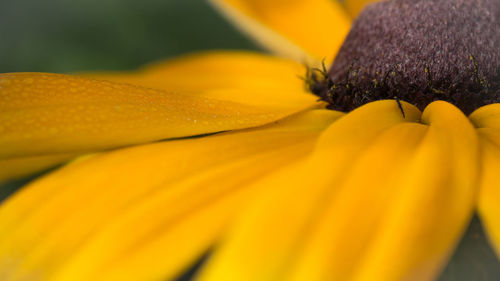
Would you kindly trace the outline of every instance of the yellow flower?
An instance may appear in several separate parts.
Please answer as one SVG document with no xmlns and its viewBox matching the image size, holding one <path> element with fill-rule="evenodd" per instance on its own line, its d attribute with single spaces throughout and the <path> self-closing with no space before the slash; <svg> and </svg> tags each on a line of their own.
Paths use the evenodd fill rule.
<svg viewBox="0 0 500 281">
<path fill-rule="evenodd" d="M 429 104 L 422 113 L 414 106 L 403 102 L 404 118 L 395 100 L 375 101 L 346 114 L 328 110 L 304 89 L 303 81 L 296 77 L 304 72 L 301 62 L 316 64 L 324 57 L 330 62 L 350 28 L 350 17 L 337 2 L 326 0 L 212 0 L 213 4 L 244 31 L 275 53 L 292 60 L 245 52 L 207 52 L 156 64 L 129 74 L 104 73 L 75 76 L 40 73 L 0 74 L 0 178 L 5 179 L 28 174 L 85 154 L 97 153 L 83 157 L 29 184 L 6 201 L 0 208 L 0 280 L 163 280 L 175 278 L 210 250 L 211 254 L 199 271 L 198 280 L 385 280 L 431 280 L 439 274 L 468 224 L 474 211 L 478 212 L 498 254 L 500 246 L 500 104 L 491 104 L 478 109 L 468 117 L 450 103 L 440 101 Z M 357 12 L 363 1 L 352 1 L 346 6 Z M 217 133 L 197 138 L 182 138 Z"/>
</svg>

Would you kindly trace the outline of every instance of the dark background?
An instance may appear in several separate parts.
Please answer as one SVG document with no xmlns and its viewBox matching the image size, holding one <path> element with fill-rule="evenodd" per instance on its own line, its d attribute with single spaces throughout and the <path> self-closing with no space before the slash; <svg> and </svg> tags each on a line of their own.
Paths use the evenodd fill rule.
<svg viewBox="0 0 500 281">
<path fill-rule="evenodd" d="M 219 16 L 202 0 L 37 0 L 0 0 L 0 72 L 31 71 L 65 73 L 94 70 L 129 70 L 149 62 L 195 51 L 211 49 L 245 49 L 262 51 Z M 466 235 L 439 281 L 459 281 L 500 280 L 500 264 L 486 241 L 479 220 L 475 217 Z M 6 195 L 31 179 L 25 179 L 0 186 L 0 194 Z"/>
</svg>

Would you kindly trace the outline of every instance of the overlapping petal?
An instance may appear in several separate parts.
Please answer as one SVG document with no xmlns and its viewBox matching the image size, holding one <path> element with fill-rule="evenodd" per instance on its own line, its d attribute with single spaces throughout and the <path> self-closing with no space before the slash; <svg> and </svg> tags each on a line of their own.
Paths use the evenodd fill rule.
<svg viewBox="0 0 500 281">
<path fill-rule="evenodd" d="M 285 182 L 284 187 L 256 203 L 254 208 L 242 217 L 221 248 L 209 262 L 201 280 L 407 280 L 428 280 L 437 273 L 465 228 L 473 209 L 475 184 L 477 179 L 477 141 L 474 129 L 457 108 L 445 103 L 437 103 L 430 106 L 423 115 L 425 125 L 404 122 L 393 102 L 384 101 L 367 105 L 350 113 L 330 127 L 321 138 L 313 156 L 302 166 L 293 167 L 265 180 L 262 184 L 271 186 Z M 406 106 L 407 121 L 417 121 L 420 115 L 414 108 Z"/>
<path fill-rule="evenodd" d="M 494 104 L 486 105 L 474 111 L 469 117 L 469 118 L 476 128 L 483 128 L 500 129 L 500 103 L 496 103 Z"/>
<path fill-rule="evenodd" d="M 259 53 L 239 51 L 207 51 L 186 55 L 176 58 L 154 63 L 132 72 L 86 73 L 80 74 L 86 77 L 98 79 L 131 84 L 163 90 L 206 95 L 212 90 L 229 89 L 259 90 L 270 89 L 276 90 L 272 95 L 260 96 L 261 92 L 257 91 L 250 97 L 230 96 L 224 97 L 229 100 L 241 98 L 253 102 L 256 98 L 264 98 L 279 99 L 286 102 L 290 95 L 304 89 L 304 83 L 299 77 L 303 76 L 306 70 L 303 64 L 280 58 Z"/>
<path fill-rule="evenodd" d="M 470 115 L 470 119 L 478 129 L 481 142 L 481 167 L 482 171 L 479 197 L 478 202 L 478 212 L 499 258 L 500 258 L 500 184 L 500 125 L 500 104 L 492 104 L 480 108 Z"/>
<path fill-rule="evenodd" d="M 478 204 L 478 211 L 483 224 L 493 245 L 498 257 L 500 258 L 500 220 L 499 216 L 500 212 L 500 173 L 500 131 L 493 129 L 479 129 L 482 153 L 482 169 L 480 190 Z"/>
<path fill-rule="evenodd" d="M 302 165 L 291 167 L 272 177 L 265 179 L 260 184 L 268 187 L 269 191 L 261 195 L 262 199 L 252 203 L 252 209 L 242 218 L 218 251 L 209 262 L 201 280 L 281 280 L 293 265 L 295 254 L 308 229 L 312 227 L 312 222 L 319 213 L 317 208 L 328 203 L 327 197 L 336 191 L 336 185 L 349 169 L 354 161 L 381 132 L 394 125 L 404 122 L 395 102 L 385 101 L 364 106 L 350 113 L 333 124 L 321 137 L 313 156 Z M 418 121 L 419 111 L 408 105 L 405 109 L 409 120 Z M 271 189 L 274 185 L 281 188 Z"/>
<path fill-rule="evenodd" d="M 4 204 L 0 210 L 0 277 L 4 280 L 124 280 L 158 280 L 174 276 L 205 252 L 214 242 L 231 218 L 257 190 L 247 186 L 264 176 L 290 164 L 306 155 L 313 149 L 315 141 L 323 129 L 341 115 L 335 112 L 320 110 L 307 112 L 263 128 L 188 140 L 164 142 L 121 150 L 74 163 L 28 186 Z"/>
<path fill-rule="evenodd" d="M 39 172 L 43 171 L 58 164 L 65 162 L 77 156 L 77 154 L 67 153 L 65 154 L 59 154 L 24 157 L 10 158 L 4 159 L 0 159 L 0 183 L 8 180 L 18 178 Z"/>
<path fill-rule="evenodd" d="M 300 62 L 317 63 L 324 58 L 329 62 L 331 61 L 340 47 L 350 27 L 350 20 L 343 8 L 337 1 L 323 0 L 279 0 L 275 1 L 261 0 L 211 0 L 215 7 L 238 27 L 251 36 L 264 47 L 280 55 L 288 57 Z"/>
<path fill-rule="evenodd" d="M 258 106 L 264 106 L 285 104 L 299 100 L 307 100 L 311 103 L 314 99 L 305 87 L 303 79 L 307 68 L 302 64 L 284 59 L 257 53 L 237 51 L 212 51 L 192 54 L 143 67 L 139 71 L 127 72 L 103 73 L 93 73 L 79 74 L 85 77 L 122 83 L 126 83 L 163 90 L 200 95 L 204 97 L 219 99 Z"/>
<path fill-rule="evenodd" d="M 20 157 L 61 153 L 94 151 L 170 138 L 182 137 L 257 126 L 269 123 L 310 107 L 314 104 L 314 98 L 306 95 L 299 96 L 294 95 L 280 104 L 271 101 L 268 105 L 260 104 L 259 106 L 222 100 L 195 95 L 170 92 L 142 87 L 65 75 L 30 73 L 14 73 L 0 75 L 0 157 L 5 158 Z M 236 96 L 242 94 L 234 89 L 231 93 Z M 246 91 L 249 101 L 252 91 Z M 273 91 L 269 89 L 268 94 L 272 95 Z"/>
<path fill-rule="evenodd" d="M 449 103 L 441 102 L 434 102 L 425 109 L 421 121 L 430 127 L 405 172 L 399 178 L 399 182 L 393 186 L 399 194 L 392 202 L 392 206 L 380 227 L 370 249 L 365 256 L 356 280 L 366 280 L 367 276 L 372 280 L 434 280 L 440 272 L 468 224 L 472 214 L 476 197 L 479 174 L 479 150 L 477 135 L 473 127 L 461 111 Z"/>
</svg>

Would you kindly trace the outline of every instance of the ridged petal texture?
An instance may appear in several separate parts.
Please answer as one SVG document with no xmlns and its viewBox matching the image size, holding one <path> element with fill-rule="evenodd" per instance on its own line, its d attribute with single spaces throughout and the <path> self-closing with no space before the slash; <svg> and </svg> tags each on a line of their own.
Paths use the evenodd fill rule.
<svg viewBox="0 0 500 281">
<path fill-rule="evenodd" d="M 350 19 L 341 4 L 336 1 L 322 0 L 210 0 L 211 3 L 239 28 L 251 36 L 259 43 L 266 48 L 277 54 L 288 57 L 300 62 L 315 64 L 324 59 L 330 63 L 340 47 L 350 27 Z"/>
<path fill-rule="evenodd" d="M 481 108 L 472 113 L 470 118 L 477 127 L 481 142 L 481 147 L 482 161 L 481 165 L 482 169 L 480 191 L 478 203 L 478 212 L 485 227 L 493 246 L 496 251 L 498 257 L 500 258 L 500 169 L 500 104 L 492 104 Z"/>
<path fill-rule="evenodd" d="M 178 81 L 172 89 L 162 90 L 116 82 L 104 81 L 67 75 L 35 73 L 0 74 L 0 166 L 5 167 L 0 174 L 0 180 L 21 176 L 67 160 L 79 154 L 171 138 L 175 138 L 258 126 L 269 123 L 315 105 L 315 97 L 304 93 L 301 88 L 290 90 L 288 98 L 280 101 L 272 97 L 276 92 L 287 93 L 286 87 L 271 87 L 256 89 L 238 89 L 234 87 L 218 90 L 210 89 L 200 92 L 200 87 L 194 89 L 189 85 L 195 83 L 186 80 Z M 291 74 L 294 80 L 301 81 L 298 77 L 290 73 L 298 70 L 296 65 L 275 63 L 288 72 L 277 76 Z M 192 68 L 197 59 L 195 58 L 186 63 Z M 162 75 L 154 71 L 149 71 L 147 75 Z M 179 60 L 176 65 L 168 68 L 179 68 Z M 274 65 L 275 61 L 271 61 L 265 66 Z M 233 79 L 238 79 L 236 74 L 232 74 Z"/>
<path fill-rule="evenodd" d="M 259 190 L 252 183 L 303 158 L 311 152 L 321 131 L 339 117 L 341 113 L 325 110 L 312 110 L 261 128 L 221 134 L 200 138 L 156 143 L 119 150 L 77 161 L 27 186 L 0 207 L 0 279 L 6 281 L 61 280 L 168 280 L 188 267 L 215 244 L 233 217 Z"/>
<path fill-rule="evenodd" d="M 321 137 L 311 157 L 300 164 L 288 167 L 258 183 L 266 190 L 240 218 L 208 262 L 199 278 L 203 281 L 248 280 L 358 280 L 420 280 L 433 280 L 447 259 L 467 225 L 473 212 L 478 168 L 478 141 L 473 127 L 461 111 L 446 102 L 437 102 L 429 105 L 421 117 L 415 108 L 405 104 L 404 108 L 407 118 L 403 119 L 394 101 L 381 101 L 366 105 L 348 114 L 332 125 Z"/>
</svg>

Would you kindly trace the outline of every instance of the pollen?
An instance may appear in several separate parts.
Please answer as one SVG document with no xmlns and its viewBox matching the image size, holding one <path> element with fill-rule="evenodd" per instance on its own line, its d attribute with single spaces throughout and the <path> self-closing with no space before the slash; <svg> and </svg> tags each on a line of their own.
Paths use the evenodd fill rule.
<svg viewBox="0 0 500 281">
<path fill-rule="evenodd" d="M 433 100 L 443 100 L 454 104 L 467 114 L 477 108 L 487 104 L 500 102 L 499 86 L 500 82 L 500 0 L 396 0 L 376 3 L 366 7 L 354 23 L 330 69 L 319 70 L 310 76 L 311 91 L 328 103 L 330 108 L 343 111 L 349 111 L 368 102 L 383 99 L 403 100 L 411 103 L 422 109 Z"/>
</svg>

